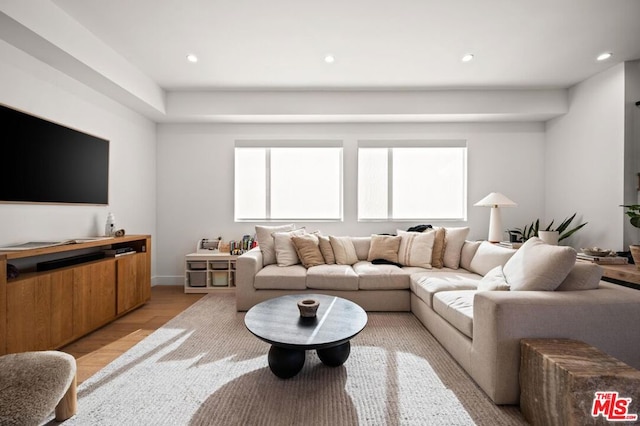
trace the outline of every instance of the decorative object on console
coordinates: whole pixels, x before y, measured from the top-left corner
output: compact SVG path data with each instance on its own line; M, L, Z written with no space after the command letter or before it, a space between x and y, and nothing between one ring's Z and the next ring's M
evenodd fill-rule
M105 229L105 236L114 236L116 231L115 218L113 213L109 212L106 220Z
M558 245L559 239L559 232L557 231L546 231L539 230L538 232L538 236L541 240L547 244L552 245Z
M611 250L599 248L600 247L592 247L590 248L581 248L581 251L585 254L589 256L601 257L608 256L615 256L615 252L612 252Z
M625 214L629 217L631 225L637 228L640 228L640 205L636 204L631 205L624 205L620 206L626 208ZM631 256L632 256L634 263L639 270L640 268L640 245L630 245Z
M309 318L316 317L317 310L319 306L319 301L312 299L303 299L305 300L297 301L297 305L299 309L301 317Z
M514 207L518 205L503 194L496 192L492 192L481 200L474 204L474 206L491 207L489 231L488 234L488 242L500 242L502 239L502 232L503 234L501 215L499 208L502 207Z
M124 229L119 229L114 232L114 236L117 237L123 237L125 234L126 233Z

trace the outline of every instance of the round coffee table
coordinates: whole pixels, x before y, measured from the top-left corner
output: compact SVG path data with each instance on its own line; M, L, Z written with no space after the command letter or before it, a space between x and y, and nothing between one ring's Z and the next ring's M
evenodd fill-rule
M367 314L360 306L348 300L339 297L317 294L299 294L282 296L262 302L252 307L245 315L245 324L248 330L257 337L272 345L269 351L268 360L271 371L277 376L286 379L294 376L303 368L306 350L315 350L323 364L330 366L340 366L348 359L350 352L350 339L363 330L367 322ZM316 317L310 318L301 317L296 303L304 299L314 299L320 302Z

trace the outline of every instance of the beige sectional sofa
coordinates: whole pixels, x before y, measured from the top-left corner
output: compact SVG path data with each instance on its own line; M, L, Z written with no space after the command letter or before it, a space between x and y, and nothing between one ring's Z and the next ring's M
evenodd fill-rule
M320 264L316 266L265 264L263 250L255 248L239 257L237 262L236 293L237 311L244 311L260 301L286 294L323 293L347 298L359 304L367 311L410 311L420 320L496 404L519 404L519 386L520 338L574 338L593 345L636 368L640 368L640 291L600 281L601 275L598 265L575 263L575 252L572 248L547 246L536 239L516 257L516 251L485 242L463 241L459 244L448 244L456 253L449 252L449 267L431 268L371 263L372 237L350 237L358 258L351 264ZM531 289L547 286L545 290Z

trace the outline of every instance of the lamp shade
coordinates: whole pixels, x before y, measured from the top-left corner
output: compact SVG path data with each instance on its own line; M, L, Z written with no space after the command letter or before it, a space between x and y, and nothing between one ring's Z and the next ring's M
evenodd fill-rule
M513 207L517 206L517 204L504 195L498 192L493 192L488 195L473 205L475 206L494 207L494 206L503 207Z

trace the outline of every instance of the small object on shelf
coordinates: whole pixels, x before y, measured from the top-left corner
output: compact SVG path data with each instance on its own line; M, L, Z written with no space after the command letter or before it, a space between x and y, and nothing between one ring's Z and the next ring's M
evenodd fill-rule
M18 268L14 265L12 264L7 264L6 271L6 275L7 279L17 278L19 276L19 272Z
M584 253L577 253L577 259L582 260L588 261L599 264L606 265L624 265L628 263L628 258L619 256L594 256L588 255Z
M115 236L116 229L115 218L114 214L110 212L109 211L107 218L105 226L105 236Z
M125 230L123 229L119 229L114 232L114 236L117 237L123 237L125 234Z
M306 318L311 318L316 316L317 310L319 306L319 301L312 299L305 299L297 302L297 305L300 312L300 316Z
M110 257L117 257L121 255L130 254L134 254L135 250L131 247L118 247L120 248L111 249L107 249L103 250L105 256Z
M512 242L502 241L497 244L497 245L508 248L517 249L521 247L523 243L521 242Z
M581 251L585 254L591 256L601 257L608 256L615 256L615 252L597 247L594 247L590 248L581 248Z

